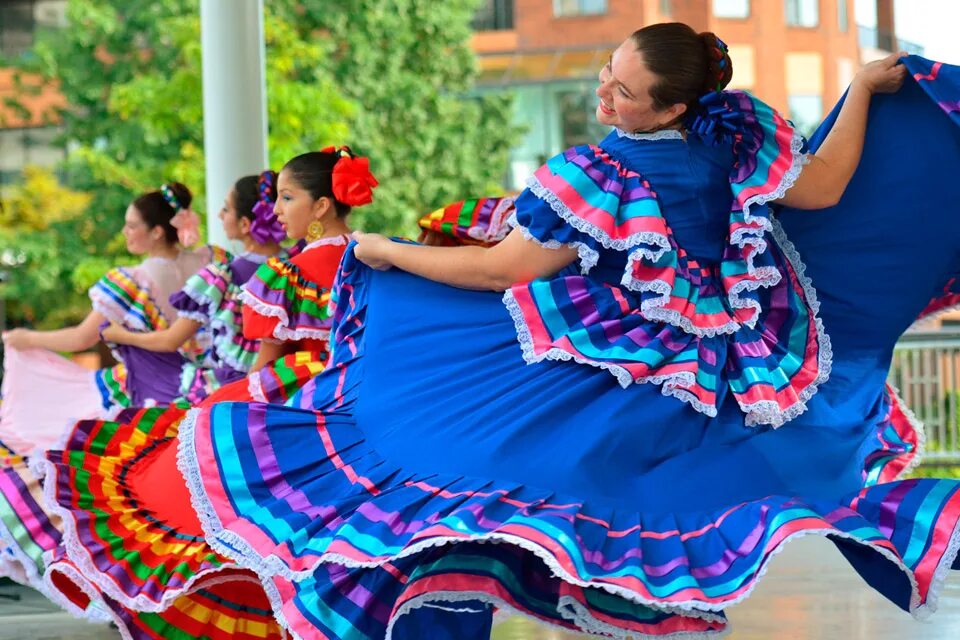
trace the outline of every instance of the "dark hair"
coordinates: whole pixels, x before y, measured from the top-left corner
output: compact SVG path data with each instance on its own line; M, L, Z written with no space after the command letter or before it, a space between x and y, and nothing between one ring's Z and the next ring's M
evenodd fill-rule
M732 62L722 41L712 32L697 33L694 29L684 23L663 23L647 26L633 33L631 38L645 65L659 79L649 91L656 110L663 110L675 104L686 104L689 112L694 109L699 98L712 91L721 91L731 80L733 71Z
M178 210L165 198L161 191L157 190L143 194L135 199L131 205L140 213L142 219L150 230L159 225L163 228L166 241L170 245L178 243L178 236L177 229L172 226L171 220ZM186 186L178 182L165 183L172 192L181 208L189 208L192 201L192 194Z
M350 213L351 207L337 200L333 195L332 178L333 169L340 157L339 152L316 151L306 153L295 157L287 162L282 169L302 188L309 192L314 200L324 197L330 198L334 204L336 215L342 219Z
M255 217L253 210L256 204L261 198L259 183L262 174L242 177L235 184L233 189L234 197L234 205L239 216L242 216L252 221ZM277 173L269 169L266 173L269 174L274 186L269 195L270 202L276 202L277 197L276 190Z

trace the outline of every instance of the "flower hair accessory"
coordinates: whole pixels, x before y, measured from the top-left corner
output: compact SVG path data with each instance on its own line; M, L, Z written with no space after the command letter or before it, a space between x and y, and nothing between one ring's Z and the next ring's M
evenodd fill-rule
M199 239L199 216L191 209L180 208L169 223L177 230L178 239L181 245L188 247L197 243Z
M370 171L368 158L355 156L348 146L341 147L327 147L321 152L338 154L339 158L334 167L332 174L332 188L333 194L337 201L352 207L368 204L373 201L373 189L378 186L378 182Z
M286 234L279 220L275 214L275 195L274 174L270 171L265 171L259 176L258 183L259 198L252 210L254 217L250 227L250 235L258 244L265 244L269 242L280 242L286 238Z
M160 188L160 192L165 201L173 208L174 212L178 212L184 207L179 201L169 184L163 183Z

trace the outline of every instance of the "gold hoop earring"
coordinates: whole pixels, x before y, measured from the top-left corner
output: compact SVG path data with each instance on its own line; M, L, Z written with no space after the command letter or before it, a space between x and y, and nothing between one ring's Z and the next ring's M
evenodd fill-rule
M309 242L313 242L323 237L324 231L324 225L319 221L313 221L308 225L306 239Z

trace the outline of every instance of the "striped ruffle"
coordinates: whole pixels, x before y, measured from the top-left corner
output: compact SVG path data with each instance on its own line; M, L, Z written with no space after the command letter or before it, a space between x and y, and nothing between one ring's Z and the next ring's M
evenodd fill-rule
M546 359L571 360L609 370L623 386L646 381L661 385L664 394L677 397L711 417L727 392L734 395L750 424L780 425L805 411L805 403L828 376L831 356L829 342L816 315L815 291L803 275L802 264L770 219L767 201L782 197L797 178L803 164L802 139L780 115L744 92L722 93L727 109L737 112L741 128L733 141L729 241L719 265L702 265L679 246L660 209L654 185L599 146L575 147L551 159L531 180L529 189L518 198L514 222L528 237L548 247L577 247L583 274L590 272L603 250L618 250L626 254L626 266L619 287L588 277L565 276L514 286L503 298L514 319L525 360L532 363Z
M272 257L268 262L260 267L244 287L240 297L244 305L257 314L278 320L272 338L283 341L293 341L307 339L325 339L329 336L330 317L327 307L330 300L330 291L302 275L299 268L292 263Z
M470 199L449 204L420 218L418 225L422 230L436 233L449 238L451 244L472 244L484 246L491 246L504 239L511 228L508 222L515 208L514 199L509 197Z
M430 604L450 609L462 601L481 601L564 628L625 638L632 634L713 633L724 630L726 620L718 613L747 597L786 542L809 534L829 537L846 551L853 567L897 605L919 617L935 607L936 594L960 547L960 481L913 480L877 485L835 501L772 496L705 511L651 513L582 502L576 496L507 481L407 469L381 456L355 420L364 365L364 326L368 296L362 267L348 253L342 268L334 358L310 399L313 410L262 404L222 403L189 413L180 433L180 461L210 545L262 576L278 618L297 635L313 638L318 629L331 637L383 637L407 613ZM386 603L377 615L360 616L350 593L368 593ZM217 460L213 469L202 461Z
M153 299L149 284L138 278L134 268L119 267L110 270L93 285L88 292L94 309L102 314L110 321L121 325L130 330L151 331L163 329L168 326L168 322Z
M103 408L108 411L117 408L125 408L130 406L132 401L127 390L127 375L126 366L121 362L112 367L98 370L95 374L95 381L100 394Z

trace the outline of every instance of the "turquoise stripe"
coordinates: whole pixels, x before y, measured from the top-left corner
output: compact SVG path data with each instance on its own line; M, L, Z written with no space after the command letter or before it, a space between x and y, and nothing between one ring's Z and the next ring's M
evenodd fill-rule
M908 567L913 568L919 563L930 542L931 527L936 521L937 515L952 492L954 484L946 481L937 481L934 486L927 494L920 507L912 517L913 525L907 550L903 554L903 560Z

